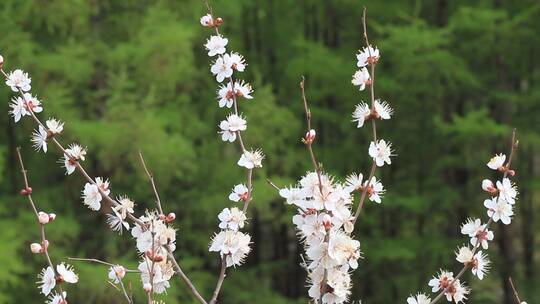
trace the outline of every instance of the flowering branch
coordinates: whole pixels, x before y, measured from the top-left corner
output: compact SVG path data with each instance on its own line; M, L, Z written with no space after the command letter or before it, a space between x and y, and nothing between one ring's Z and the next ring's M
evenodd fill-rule
M357 54L357 67L362 68L353 75L352 84L359 87L360 91L364 90L367 84L371 86L371 107L363 102L357 106L352 116L358 128L362 127L365 121L372 120L373 138L367 153L374 161L367 180L363 181L363 175L354 173L348 176L345 183L338 182L332 177L322 171L313 151L312 145L316 137L316 132L311 125L311 114L305 93L305 81L303 77L300 86L308 130L302 140L308 150L314 170L301 178L295 186L281 189L267 179L272 187L276 188L287 203L296 207L299 213L293 217L293 222L299 232L300 239L304 244L308 262L302 257L308 276L309 289L308 293L314 303L345 303L351 292L352 283L350 270L358 268L358 259L361 258L360 243L351 236L356 221L368 196L371 201L380 203L384 189L381 183L375 177L375 168L391 163L392 149L390 144L383 140L377 140L375 119L390 119L393 111L387 103L376 100L373 87L374 83L366 67L370 66L373 75L380 51L370 45L365 28L365 9L364 12L364 34L367 46ZM361 193L359 206L353 214L354 193Z
M42 212L38 212L32 197L33 189L30 187L26 171L19 147L16 149L25 188L21 190L21 194L27 196L29 202L35 215L40 228L41 244L35 243L31 244L31 251L37 254L42 253L45 255L48 266L47 268L42 270L41 274L37 277L40 277L41 290L44 295L48 296L52 289L56 288L59 291L55 294L52 294L49 299L49 303L54 304L65 304L67 295L58 283L65 281L69 283L75 283L79 280L69 265L66 266L62 263L55 268L50 257L48 250L50 243L46 238L45 225L55 220L56 216L54 213L49 214Z
M172 254L168 254L175 249L176 230L166 225L175 219L173 212L166 216L160 213L147 211L145 216L134 217L134 203L126 197L120 197L116 200L110 197L109 181L100 177L91 178L81 164L85 159L87 151L75 143L66 148L59 142L57 138L64 128L64 124L55 119L48 119L45 124L35 115L43 111L40 101L29 93L31 79L21 70L16 70L7 75L2 68L3 60L0 55L0 70L6 78L6 84L11 87L12 91L20 93L21 97L13 98L10 113L17 123L23 116L29 116L38 124L38 130L34 131L32 141L36 149L47 153L48 143L52 141L63 153L63 158L60 162L64 165L67 174L71 174L77 169L87 181L83 191L83 203L95 212L101 208L101 202L104 198L112 206L112 214L108 215L107 221L112 229L121 233L124 228L131 229L126 220L131 220L136 224L130 232L137 240L137 248L143 255L144 260L139 266L144 289L149 293L162 293L170 286L168 281L174 273L171 264L171 260L179 267ZM56 276L53 268L50 267L43 272L43 276L49 279ZM62 264L57 266L57 271L60 272L60 268L67 274L73 271ZM198 293L194 293L197 298L202 298ZM155 286L157 281L160 286ZM145 266L152 264L150 268ZM74 273L71 277L77 277ZM61 295L57 298L61 299Z
M369 42L366 21L366 16L367 10L364 6L362 19L363 31L366 47L364 53L367 51L367 58L364 62L370 65L371 75L363 68L354 75L357 76L353 78L353 84L358 84L363 90L362 86L369 85L370 87L371 103L371 108L368 115L365 105L360 104L353 115L354 120L358 120L359 128L361 119L363 125L365 119L370 119L372 128L373 139L372 143L377 143L377 139L376 120L371 118L376 118L389 119L393 111L387 106L385 102L380 102L375 100L375 93L374 89L375 83L375 68L379 57L379 53L378 49L373 49ZM353 225L355 224L363 208L367 193L371 189L368 187L363 187L359 203L353 219ZM367 181L371 181L375 174L377 166L376 158L374 157ZM391 149L390 145L387 149Z
M484 276L488 271L491 264L486 255L480 249L480 245L484 250L488 250L488 241L493 240L494 236L493 232L489 230L491 224L500 220L503 224L507 225L511 223L511 216L514 214L513 209L517 194L516 186L511 182L508 176L514 176L515 172L511 167L512 161L518 146L518 142L514 128L512 135L510 153L506 163L506 155L502 154L495 155L487 164L490 169L498 171L502 173L502 180L495 183L487 179L482 180L482 189L491 195L491 198L484 201L484 205L487 209L488 221L483 226L480 219L468 219L461 227L461 233L469 236L472 249L467 246L462 246L456 253L456 260L464 265L455 277L452 272L442 270L427 283L432 288L432 292L438 292L437 296L432 300L424 294L420 293L415 296L408 297L408 303L426 304L435 304L446 295L447 301L453 301L456 303L460 303L465 300L470 292L470 288L466 287L460 280L467 270L471 269L472 273L482 280Z
M244 226L247 219L247 211L252 199L252 187L253 169L262 167L263 154L261 150L247 150L246 145L241 133L247 129L247 120L239 113L239 99L252 99L251 94L253 90L249 84L237 79L234 74L243 72L247 64L242 56L235 52L227 52L228 39L223 37L219 30L219 26L223 24L223 19L214 16L213 11L207 0L203 0L207 8L207 14L200 19L201 25L213 29L215 34L207 40L205 47L210 57L216 56L216 60L212 64L210 71L215 76L218 83L228 80L228 84L222 84L218 90L218 104L220 108L234 108L232 112L219 124L221 139L226 142L234 142L237 138L241 153L237 164L246 169L246 184L236 184L228 198L235 202L244 202L241 209L236 207L223 209L218 216L220 232L213 237L209 250L213 252L219 252L221 257L221 267L215 289L209 303L215 304L226 275L226 268L242 264L250 249L251 236L240 231Z

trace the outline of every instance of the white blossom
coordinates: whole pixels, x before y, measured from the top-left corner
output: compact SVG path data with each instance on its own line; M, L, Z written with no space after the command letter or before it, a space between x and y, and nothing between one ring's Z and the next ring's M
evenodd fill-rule
M161 262L154 262L147 258L143 258L145 259L139 264L138 269L141 273L141 280L144 285L149 284L151 288L154 293L161 294L165 292L170 286L169 279L174 275L174 271L171 263L164 260Z
M54 270L49 265L49 267L42 269L41 273L38 276L39 281L37 282L39 287L44 295L48 295L51 291L56 285L56 279Z
M42 150L46 153L47 151L47 145L48 135L47 131L43 126L39 125L38 130L34 130L31 141L32 141L33 145L33 146L37 151Z
M367 103L361 102L360 104L356 105L355 109L352 114L353 119L352 120L353 122L357 122L357 128L361 128L364 124L365 121L370 117L371 113L371 109Z
M227 57L227 55L229 56L229 60L231 64L231 67L239 72L243 72L245 69L246 64L244 59L243 56L238 53L234 52L231 52L230 55L226 54Z
M73 284L78 282L78 277L76 273L74 271L72 266L68 264L60 263L62 264L57 265L56 268L58 274L61 280L68 283L72 283Z
M411 296L407 298L407 304L429 304L431 303L431 299L429 297L422 293L420 293L415 296Z
M219 213L218 218L221 221L218 228L224 229L228 229L236 231L244 227L244 223L247 219L245 213L241 210L236 207L231 208L225 208Z
M90 183L86 183L82 192L83 203L90 209L96 211L98 211L101 207L102 194L101 194L97 185L95 184Z
M245 258L250 251L251 250L249 246L251 240L250 236L239 231L226 230L222 230L221 232L214 236L209 249L210 252L219 252L222 258L226 257L226 263L227 267L234 266L238 266L242 264Z
M502 182L497 180L496 185L496 186L499 192L499 198L502 199L511 204L515 204L515 199L517 195L517 191L515 185L507 178L503 178Z
M244 131L247 129L246 120L241 116L234 114L230 114L226 120L221 121L219 126L221 129L220 133L223 141L227 141L231 142L235 141L237 136L237 132Z
M57 120L53 118L51 118L46 121L46 125L49 131L53 134L59 134L63 131L64 123Z
M485 254L480 250L475 254L473 259L471 271L475 275L481 280L482 280L484 276L489 270L490 261L489 260Z
M238 184L237 186L236 184L232 191L228 198L230 198L228 199L235 202L239 202L240 200L244 200L244 201L248 199L247 194L248 196L248 188L243 184Z
M382 101L378 99L374 101L374 103L375 117L381 119L386 120L390 119L393 113L393 109L390 106L386 101Z
M469 219L461 226L461 233L467 235L471 238L470 242L472 246L476 246L479 241L483 249L488 249L488 241L492 241L494 237L493 232L487 229L486 226L482 224L480 219Z
M213 56L220 54L222 54L226 52L226 48L225 48L228 43L228 39L217 35L215 35L210 37L205 45L205 47L208 51L208 56L212 57Z
M497 154L493 157L491 158L487 164L487 165L490 169L497 170L504 166L504 164L506 160L506 155L501 153L502 154Z
M500 198L495 197L491 199L486 199L484 202L484 206L489 209L487 211L488 216L492 218L495 223L500 220L506 225L510 224L511 220L511 216L514 214L512 205Z
M71 144L66 150L65 148L65 152L63 160L64 167L66 168L66 172L68 175L73 173L77 167L78 165L78 161L84 161L85 159L86 153L87 153L85 149L80 146L76 144Z
M221 83L225 79L231 77L233 73L232 65L232 61L230 59L230 55L228 54L224 54L223 56L219 56L211 67L211 73L216 76L216 80Z
M346 179L346 188L349 192L358 191L362 190L362 189L364 185L363 179L363 175L360 173L361 174L351 173Z
M366 84L369 84L370 80L370 76L368 71L367 68L363 67L361 69L355 72L351 81L353 85L358 86L360 91L364 91Z
M39 113L43 111L43 107L41 106L41 102L37 97L33 96L29 93L24 93L23 96L23 100L27 111L37 113ZM30 113L27 114L30 115Z
M359 67L364 67L370 64L376 63L380 57L380 53L377 47L373 48L371 45L367 47L365 47L356 55L358 60L357 65Z
M359 266L357 260L361 257L360 248L360 242L351 238L347 234L340 232L333 232L330 236L328 246L328 255L332 258L336 260L338 264L342 265L346 263L352 268L355 269Z
M219 107L224 107L231 108L233 104L236 97L242 97L248 99L252 99L251 94L253 91L250 85L241 80L240 81L234 82L234 86L230 81L227 85L222 85L218 90L218 99Z
M122 234L124 228L128 231L130 227L128 222L123 220L125 219L116 211L113 208L113 213L109 214L107 214L107 218L106 219L107 223L111 229L112 230L119 233L120 234Z
M472 250L468 247L464 246L459 249L459 250L456 254L456 260L461 263L464 264L468 264L472 262L474 254Z
M372 201L377 203L381 203L382 195L383 195L385 191L383 185L376 177L372 177L368 184L368 181L365 182L365 187L367 187L367 191L369 199Z
M134 209L135 203L130 199L126 196L121 196L117 198L118 204L117 206L113 207L113 210L117 212L123 220L124 219L128 216L126 215L134 213Z
M22 119L20 118L31 114L27 111L26 104L23 98L19 97L15 98L12 98L11 102L8 106L12 109L8 112L14 117L14 122L16 123Z
M252 151L245 150L244 152L237 163L239 166L247 168L247 169L260 168L262 167L262 160L264 159L264 155L261 150L250 150Z
M304 190L297 188L291 187L289 188L284 188L279 190L279 195L283 198L285 198L287 203L301 207L305 207L306 199L306 194Z
M61 294L59 293L55 293L50 295L46 303L47 304L67 304L66 297L67 299L67 294L64 290Z
M370 146L368 151L370 156L373 158L376 163L376 165L380 167L384 165L384 163L391 164L391 161L390 156L392 156L393 150L392 151L392 146L390 142L387 143L385 140L382 139L377 142L371 142Z
M19 89L26 92L26 91L30 91L31 87L31 80L29 77L28 73L25 72L19 69L16 69L8 74L7 76L6 85L11 87L12 91L18 93Z
M449 286L450 282L454 280L453 273L448 271L440 270L440 272L429 281L428 284L432 288L432 292L438 292L439 290L443 290L447 288Z

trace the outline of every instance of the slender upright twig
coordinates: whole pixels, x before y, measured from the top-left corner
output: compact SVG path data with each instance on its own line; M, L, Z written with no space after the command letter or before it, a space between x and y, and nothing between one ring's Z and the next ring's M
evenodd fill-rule
M46 238L45 228L45 224L40 223L39 218L39 213L31 195L32 191L25 192L34 213L37 221L40 227L41 244L43 249L43 253L45 256L49 267L54 271L55 277L59 276L49 254L48 249L49 244ZM17 147L16 151L24 182L25 190L31 189L27 175L27 171L25 168L23 160L20 151L20 147ZM58 289L60 296L64 302L65 300L62 289L59 283L54 287Z
M148 170L142 151L139 151L139 157L144 170L147 175L154 193L156 200L156 205L160 214L164 214L162 209L160 196L157 190L157 188L154 179L154 175Z
M514 294L516 301L517 304L521 304L522 302L520 298L516 288L511 277L509 277L508 280Z

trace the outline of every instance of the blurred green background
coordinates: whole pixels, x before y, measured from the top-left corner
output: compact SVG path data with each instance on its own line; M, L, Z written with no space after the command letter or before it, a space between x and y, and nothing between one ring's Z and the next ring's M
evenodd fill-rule
M366 172L370 166L367 151L370 135L369 126L358 130L349 118L355 104L370 97L349 83L356 66L355 53L362 45L361 15L363 6L368 7L369 39L383 51L377 73L377 95L395 106L395 119L379 124L379 135L393 142L397 155L379 174L388 190L381 206L369 203L358 223L356 236L361 242L365 258L354 275L353 299L369 303L404 303L408 294L427 290L428 279L441 267L458 270L453 251L468 239L459 234L459 225L468 217L486 217L480 183L483 178L497 176L484 165L494 152L507 152L512 127L517 127L521 146L515 162L520 196L512 226L494 226L496 238L489 251L494 270L481 282L466 274L466 280L473 288L469 303L514 303L505 281L512 274L522 297L533 303L539 302L539 241L540 99L540 2L533 0L514 1L492 0L486 1L444 0L422 1L298 0L212 0L216 14L224 18L223 32L229 39L229 48L241 52L250 64L243 77L253 83L255 99L240 105L250 124L245 136L250 146L262 148L267 155L263 169L255 171L255 189L248 230L254 239L253 250L245 266L230 271L224 285L221 303L306 303L305 272L299 267L301 251L291 221L293 212L264 180L270 178L279 185L291 184L311 166L301 140L305 126L298 85L301 74L307 77L307 90L318 135L315 149L327 172L343 177L350 172ZM3 0L0 5L0 53L4 56L6 69L22 68L32 75L32 90L45 104L43 119L53 115L67 122L63 143L78 142L89 148L86 166L92 175L110 177L114 194L129 194L137 203L138 212L153 206L153 196L137 157L140 148L155 175L167 211L177 212L179 261L205 296L211 295L220 262L207 249L211 235L217 230L217 213L231 203L226 199L231 188L246 177L236 164L239 154L236 145L221 142L216 126L228 111L218 108L215 93L217 86L209 71L210 62L202 46L210 32L198 24L205 7L201 1L131 1L91 0L85 1ZM38 230L25 198L16 195L23 185L15 159L15 146L22 146L38 208L59 214L56 223L47 226L54 261L70 256L92 257L136 267L134 244L129 235L119 237L107 229L104 215L91 212L81 202L80 195L84 182L80 176L65 176L57 161L61 155L54 147L46 155L34 153L28 141L34 125L27 119L15 126L7 111L12 92L5 85L0 91L1 106L0 161L0 303L43 303L34 282L45 260L29 252L29 244L38 239ZM106 282L106 267L76 262L81 283L68 287L70 303L123 303L122 295ZM183 283L174 278L166 303L195 303ZM138 302L145 302L137 275L127 278Z

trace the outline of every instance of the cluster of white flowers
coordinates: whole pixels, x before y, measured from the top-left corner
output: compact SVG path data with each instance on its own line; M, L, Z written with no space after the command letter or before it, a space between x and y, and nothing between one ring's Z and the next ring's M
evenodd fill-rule
M484 201L484 205L487 209L487 213L489 220L487 223L483 224L480 218L469 218L461 227L461 233L470 238L470 245L461 246L456 252L456 260L464 265L464 269L470 268L472 273L481 280L489 270L490 266L490 262L487 256L482 250L477 250L481 247L486 251L489 246L489 241L494 240L494 232L488 229L490 223L500 221L506 225L511 223L513 212L513 206L516 201L517 191L516 187L507 176L514 176L515 172L505 165L506 159L506 155L502 154L497 154L486 165L491 169L504 173L503 179L494 183L488 179L483 179L481 188L492 196ZM471 290L462 283L459 278L455 278L452 272L442 270L430 280L428 285L432 287L432 292L443 292L449 302L462 303L466 299ZM407 299L408 303L429 303L432 301L421 293L422 299L416 299L412 296Z
M243 167L250 171L256 168L261 168L264 155L260 149L246 150L240 133L247 129L247 119L237 112L239 106L237 102L241 99L252 99L252 89L249 84L234 77L235 72L244 72L247 65L243 56L236 52L227 52L228 39L219 34L217 27L223 23L222 18L215 18L209 14L200 18L201 25L215 29L215 34L207 40L205 47L210 57L217 56L210 69L211 73L215 76L217 82L221 84L217 92L219 107L234 108L234 112L229 114L226 119L219 124L221 139L226 142L233 142L238 140L242 153L237 163L240 167ZM227 267L234 266L242 264L250 250L251 237L246 233L238 231L244 227L247 220L246 211L248 204L251 199L251 181L248 179L248 186L241 184L236 185L228 198L234 202L243 202L245 207L241 209L235 207L223 209L218 216L220 222L219 227L221 231L214 236L209 247L209 251L218 252L225 261ZM251 174L247 175L250 180ZM222 83L227 80L227 84Z
M44 295L48 296L58 283L64 282L73 284L78 282L78 276L74 271L72 266L62 263L56 266L56 271L50 266L44 268L38 276L39 281L37 282L39 287Z
M287 203L296 207L299 212L293 218L293 222L297 229L300 237L304 243L309 264L305 265L308 271L309 295L317 303L322 296L323 303L344 303L348 298L352 284L350 276L350 269L355 269L359 266L357 260L361 257L360 242L351 238L350 234L353 230L353 218L351 209L353 201L353 192L362 191L364 187L371 187L362 182L362 175L352 175L346 184L338 183L331 177L325 174L320 175L320 183L318 172L308 172L295 187L284 188L279 191L280 195L286 199Z
M305 266L308 272L309 294L314 303L343 303L347 301L352 286L351 271L358 267L358 260L361 256L360 247L360 242L351 237L354 227L356 216L352 210L354 193L359 193L362 201L366 198L380 204L385 190L381 182L372 173L365 181L362 174L354 173L348 176L345 183L338 182L333 178L320 171L312 154L315 168L315 172L309 172L301 178L296 186L280 189L279 194L286 199L287 203L296 207L298 212L293 218L293 222L297 229L300 238L304 243L307 259ZM394 112L388 103L372 98L372 106L363 102L357 106L353 113L353 122L357 122L358 128L362 127L365 121L372 119L390 119ZM374 67L379 58L379 50L370 46L357 54L358 66L362 68L354 74L352 84L359 86L362 91L366 86L373 84L366 66L370 65ZM391 164L391 157L393 153L392 144L382 139L378 140L374 139L369 146L368 153L373 160L373 170L386 164ZM312 153L311 146L316 136L316 130L310 129L302 140Z
M166 216L155 212L148 212L143 216L138 218L144 225L135 225L131 230L131 234L136 240L137 249L142 255L142 260L139 265L138 268L141 273L141 280L145 291L152 292L160 294L166 291L170 286L169 281L174 274L173 264L169 259L168 253L173 252L176 248L176 230L167 224L175 220L175 215L172 213ZM124 203L121 208L132 208L133 203L128 198L123 198ZM118 268L111 271L117 272ZM110 272L109 278L113 277ZM119 214L123 214L120 210Z

